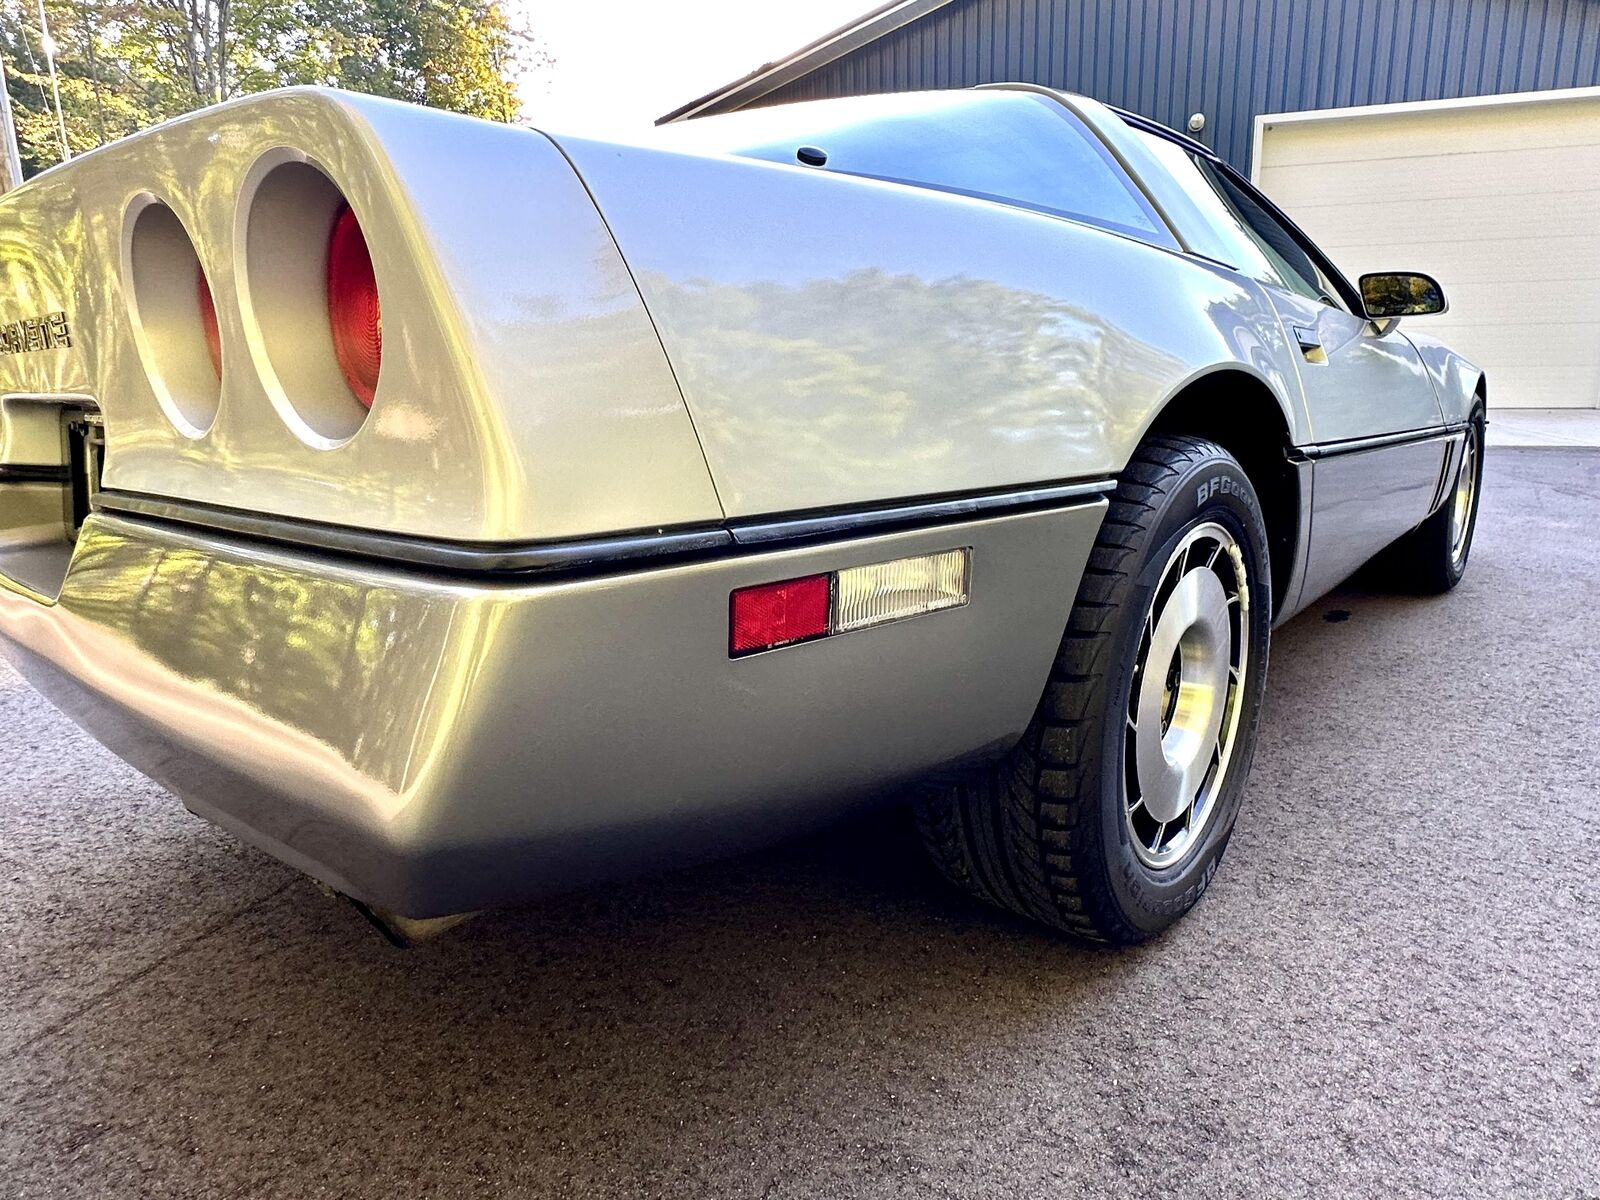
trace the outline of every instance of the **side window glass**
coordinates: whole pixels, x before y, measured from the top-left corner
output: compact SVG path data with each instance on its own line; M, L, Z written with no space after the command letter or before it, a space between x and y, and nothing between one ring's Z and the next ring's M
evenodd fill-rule
M1319 271L1291 233L1245 191L1209 163L1200 163L1200 169L1207 175L1213 186L1224 197L1271 264L1280 282L1290 290L1313 299L1327 299Z
M1188 194L1192 202L1208 218L1214 244L1200 249L1250 276L1313 299L1336 299L1337 293L1325 287L1314 264L1291 235L1268 212L1213 167L1173 141L1145 131L1139 131L1146 144Z

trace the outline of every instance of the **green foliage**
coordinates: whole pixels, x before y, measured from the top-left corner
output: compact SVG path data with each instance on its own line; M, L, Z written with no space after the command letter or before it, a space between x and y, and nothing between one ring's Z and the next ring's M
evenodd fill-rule
M337 71L345 87L503 121L515 120L519 110L515 81L528 59L526 34L511 25L501 3L461 3L448 0L311 0L326 25L351 30L337 61ZM360 20L347 24L342 18L345 10Z
M56 65L68 145L74 155L148 125L231 97L294 84L334 85L503 121L519 116L517 84L523 73L549 63L527 32L512 23L499 0L105 0L46 0L45 10L56 49ZM0 0L0 45L27 175L60 160L60 137L37 17L37 0Z

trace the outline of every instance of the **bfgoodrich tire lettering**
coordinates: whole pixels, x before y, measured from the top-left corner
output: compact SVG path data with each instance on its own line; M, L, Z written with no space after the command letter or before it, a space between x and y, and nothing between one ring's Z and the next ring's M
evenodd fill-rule
M1156 436L1144 443L1118 484L1079 588L1045 694L1023 739L1007 757L976 776L928 789L917 805L925 845L942 874L982 899L1088 939L1122 945L1147 939L1177 920L1199 899L1214 874L1234 825L1252 756L1266 674L1271 605L1267 538L1255 490L1235 459L1215 443L1192 437ZM1209 804L1188 843L1129 816L1131 796L1146 778L1128 758L1139 721L1158 746L1194 746L1215 755L1209 763L1179 754L1202 789L1210 778ZM1179 585L1206 596L1211 632L1221 637L1221 611L1227 612L1227 663L1201 655L1191 663L1189 642L1182 642L1171 660L1150 666L1152 647L1161 658L1186 616L1171 607ZM1188 741L1190 720L1203 740L1214 724L1202 692L1212 683L1225 690L1227 708L1216 728L1232 730L1221 770L1222 733L1211 748ZM1183 787L1149 801L1164 814L1182 804ZM1155 840L1155 852L1134 846L1140 837ZM1233 598L1216 609L1216 589Z

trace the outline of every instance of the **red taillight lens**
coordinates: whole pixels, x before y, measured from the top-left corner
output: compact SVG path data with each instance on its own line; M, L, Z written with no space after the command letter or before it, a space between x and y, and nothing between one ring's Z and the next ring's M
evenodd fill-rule
M197 266L196 273L197 294L200 316L209 355L215 371L220 379L222 372L222 357L220 333L212 294L203 268Z
M731 595L730 654L738 655L776 647L825 635L829 630L830 577L825 574L736 590Z
M363 406L371 408L378 383L382 351L382 326L378 293L371 258L358 221L348 205L342 205L334 224L328 248L326 278L327 306L336 356L350 389Z

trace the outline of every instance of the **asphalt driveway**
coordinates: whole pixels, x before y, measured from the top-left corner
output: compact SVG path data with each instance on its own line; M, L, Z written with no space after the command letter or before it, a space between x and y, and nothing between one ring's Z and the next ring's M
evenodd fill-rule
M1121 956L1083 950L969 905L928 878L897 821L878 817L755 857L489 916L424 949L400 954L286 868L216 832L92 743L0 666L0 1197L782 1196L1477 1196L1600 1197L1600 453L1531 450L1491 453L1479 541L1467 582L1447 600L1400 599L1346 588L1279 632L1252 790L1223 870L1197 911L1162 941Z

